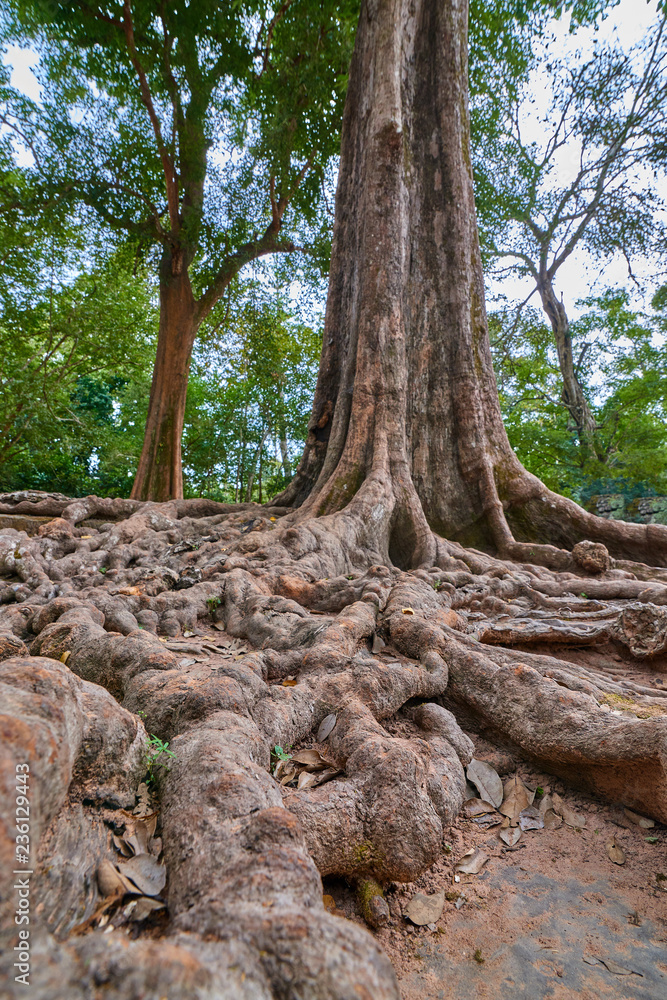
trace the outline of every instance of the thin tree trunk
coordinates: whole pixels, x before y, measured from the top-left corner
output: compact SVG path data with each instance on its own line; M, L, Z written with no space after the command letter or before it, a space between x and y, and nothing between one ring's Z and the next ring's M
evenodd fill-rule
M259 459L261 464L261 456L263 448L271 428L267 426L263 431L259 444L253 456L249 473L246 489L246 494L245 498L246 502L252 502L252 492L257 464ZM260 500L261 503L261 495Z
M289 456L284 408L284 391L282 385L279 386L279 443L281 452L284 474L287 480L291 480L292 474L291 465Z
M261 505L263 501L262 490L262 484L263 462L263 452L260 453L259 468L258 491L258 501Z
M239 453L237 467L237 489L235 492L235 499L240 500L243 494L243 487L244 467L246 447L247 415L247 401L244 407L243 420L241 428L241 447Z
M160 292L160 321L156 359L153 375L143 447L135 480L131 494L131 499L162 501L183 498L181 447L191 354L197 329L195 302L186 268L169 255L162 261Z
M279 242L276 238L288 199L281 199L280 204L273 206L274 219L261 239L245 245L225 259L215 280L196 302L193 296L188 270L194 255L193 248L170 248L164 251L160 266L160 321L157 353L153 376L143 447L131 495L133 499L160 501L183 498L181 444L191 355L198 328L243 266L254 259L275 252L292 252L296 247L289 241Z
M542 276L537 284L544 310L550 322L555 340L559 365L563 382L562 399L576 426L581 451L582 465L589 460L601 457L597 442L597 425L575 371L569 322L563 302L557 298L552 283L548 277Z

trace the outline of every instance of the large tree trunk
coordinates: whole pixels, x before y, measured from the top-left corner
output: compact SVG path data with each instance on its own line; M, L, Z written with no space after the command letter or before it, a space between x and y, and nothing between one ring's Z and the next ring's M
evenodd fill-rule
M325 345L309 440L297 477L284 495L300 507L215 504L201 499L157 503L18 494L0 498L0 514L52 516L33 538L19 530L0 531L0 657L3 708L0 770L10 792L0 800L0 858L14 857L16 764L30 763L32 871L44 908L30 934L36 960L31 996L85 1000L102 984L109 1000L138 996L188 998L204 991L223 1000L399 1000L398 984L387 958L369 933L324 909L321 875L357 881L365 916L375 926L390 918L381 886L416 879L439 859L466 794L466 767L475 748L454 715L554 774L667 823L667 693L651 683L649 671L667 652L667 572L638 563L611 562L604 546L586 541L572 550L515 542L512 531L543 539L607 538L616 547L665 564L667 528L607 523L547 491L513 456L502 427L486 332L467 147L465 48L466 6L463 0L365 0L362 7L346 112ZM167 879L161 927L126 934L128 886L118 880L122 843L148 807L159 812L159 843L147 843L140 865ZM155 798L135 804L148 748L147 733L170 743L170 768L154 767ZM10 897L0 900L8 983L16 934ZM297 775L299 753L276 770L277 747L308 749L305 767L320 767L320 751L334 766ZM462 547L454 538L478 538L502 557ZM581 664L581 645L600 648L592 664ZM613 641L615 668L600 667ZM99 901L110 879L118 891Z
M166 251L160 269L160 318L157 351L152 381L143 447L131 495L132 499L162 501L183 497L183 486L181 448L191 355L197 330L196 308L187 268L181 255L175 256Z
M578 378L574 362L569 322L563 302L556 297L550 277L540 276L537 287L546 314L552 327L563 384L562 399L576 427L581 453L582 465L591 459L602 458L597 443L597 425Z
M502 424L487 335L483 283L470 170L467 95L466 4L409 4L397 1L368 5L361 18L352 67L344 122L330 283L321 367L305 453L294 483L282 495L285 502L307 502L308 509L322 513L343 507L369 477L391 482L395 500L390 531L392 556L399 565L414 565L425 559L431 527L450 538L478 535L486 506L486 482L492 469L502 469L503 477L522 475Z
M467 5L464 0L431 4L386 0L365 5L360 19L344 117L333 248L322 358L304 455L294 480L275 501L302 506L303 513L322 514L345 508L353 496L371 512L381 555L404 569L433 559L436 543L432 533L515 558L565 565L552 545L568 547L585 538L610 544L618 556L662 561L667 554L667 541L659 539L657 551L638 526L601 521L551 491L524 469L511 449L502 421L489 344L472 184L467 95Z

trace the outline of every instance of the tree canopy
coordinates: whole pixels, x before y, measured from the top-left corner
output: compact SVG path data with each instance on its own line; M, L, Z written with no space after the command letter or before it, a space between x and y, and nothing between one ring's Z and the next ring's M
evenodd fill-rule
M145 301L144 336L137 337L141 373L117 372L107 387L115 402L104 441L86 451L87 482L125 493L151 398L148 384L179 384L176 409L186 447L184 487L235 496L249 484L239 470L256 452L262 434L259 396L251 402L252 430L231 404L229 379L218 384L210 372L234 371L246 385L244 351L231 363L243 317L248 264L270 250L278 253L258 274L261 286L295 281L321 298L328 269L337 151L358 5L296 0L278 6L258 1L236 4L21 3L17 0L7 5L2 22L4 41L32 46L39 56L40 99L31 99L11 86L7 68L3 68L1 239L6 262L3 312L16 357L21 357L19 311L26 331L37 323L35 302L70 295L67 284L103 272L114 253L126 259L114 309L104 314L109 330L124 308L132 316L137 295ZM636 168L641 157L661 171L662 40L651 35L634 54L603 46L576 66L549 63L555 127L543 150L522 141L518 117L543 39L555 17L569 16L572 30L599 22L616 4L597 0L550 3L474 0L470 12L471 139L482 247L488 265L511 253L517 273L545 266L552 284L561 263L581 240L597 254L656 252L662 247L656 186L650 170ZM294 412L287 467L275 427L261 449L263 475L275 460L292 472L308 405L301 396L299 415ZM177 375L154 369L151 356L170 327L172 338L191 340ZM581 148L582 171L557 194L554 172L566 137ZM54 473L35 473L9 449L3 468L7 484L47 482ZM574 377L586 406L595 410L593 382L605 375L594 352ZM50 419L46 397L26 384L22 406L36 415L23 448ZM187 284L176 297L191 302L186 326L165 286L180 254L186 265ZM574 464L592 482L611 454L602 429L595 432L598 448L588 465L572 452ZM315 362L306 333L303 348L309 372L298 385L313 385ZM317 308L294 318L294 331L319 323ZM565 492L578 489L579 473L559 480ZM627 88L634 88L636 109L623 108ZM653 483L652 473L632 463L633 474ZM79 370L95 369L82 346ZM227 442L217 462L209 449ZM563 398L563 387L551 384L552 398ZM190 362L193 381L185 404ZM615 458L604 476L616 476ZM597 336L613 341L611 328ZM51 356L44 340L42 361ZM211 429L217 419L228 428Z

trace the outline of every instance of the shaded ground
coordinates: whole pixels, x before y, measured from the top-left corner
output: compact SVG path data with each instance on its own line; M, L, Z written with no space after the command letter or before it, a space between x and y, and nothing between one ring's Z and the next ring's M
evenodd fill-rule
M586 816L586 828L526 831L514 849L505 848L494 830L481 830L471 821L460 818L451 829L450 851L417 881L408 885L395 884L387 894L392 916L391 924L377 935L397 971L403 1000L543 1000L667 1000L667 852L667 831L660 825L644 830L627 819L622 808L609 806L589 796L576 793L554 778L520 764L517 770L527 784L560 793L571 807ZM414 892L431 894L445 889L449 897L435 929L413 927L402 914ZM471 846L480 846L491 858L479 876L454 876L455 861ZM343 880L327 880L324 889L334 897L339 912L358 921L353 893ZM496 764L511 761L473 733L477 756ZM606 844L613 837L626 855L625 865L617 866L607 856ZM630 974L609 971L599 959L609 959Z

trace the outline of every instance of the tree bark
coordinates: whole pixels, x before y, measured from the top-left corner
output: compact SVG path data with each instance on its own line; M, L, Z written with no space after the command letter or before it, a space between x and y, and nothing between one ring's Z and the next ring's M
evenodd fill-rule
M322 361L306 448L296 479L283 496L284 502L306 502L320 513L343 507L369 476L388 476L397 499L391 534L399 566L422 561L429 526L451 538L471 536L484 517L487 472L499 467L506 476L522 474L503 429L487 336L482 273L471 182L467 96L466 4L410 4L392 0L364 7L353 58L343 132L332 262Z
M570 548L584 538L605 543L623 558L661 560L667 555L667 539L655 550L640 527L601 520L551 491L524 469L512 450L503 425L490 350L472 182L467 91L467 2L458 0L445 4L396 0L369 0L362 9L351 68L343 127L330 278L321 363L304 453L294 479L275 502L300 507L303 513L321 515L346 508L353 496L364 517L371 518L381 557L404 569L432 561L439 536L519 560L566 564L552 547Z
M156 359L153 374L144 440L137 472L131 494L132 499L161 501L183 497L181 447L191 354L197 330L196 307L187 268L181 256L166 252L161 263L160 276L160 319Z
M295 479L278 502L305 505L307 511L320 514L343 507L370 479L390 483L391 502L373 517L387 521L387 557L402 568L417 565L433 555L432 529L442 536L483 547L498 547L508 535L498 491L525 495L528 476L512 452L502 421L489 345L471 173L467 86L467 4L458 0L450 4L387 2L366 4L361 16L351 71L343 130L331 272L321 365L305 451Z
M575 370L568 317L563 302L556 297L550 278L542 275L536 284L546 314L550 322L557 350L558 360L563 382L562 399L575 424L581 452L582 465L591 459L605 459L597 445L597 425Z
M225 258L215 278L198 300L194 299L188 271L198 247L187 242L179 243L177 237L164 250L160 266L160 320L156 361L154 368L144 440L137 473L131 494L131 498L158 501L183 498L181 444L191 355L197 331L226 289L245 264L260 257L277 252L292 252L296 249L292 241L279 241L278 236L289 197L283 195L277 204L272 194L272 220L261 238L243 245Z

